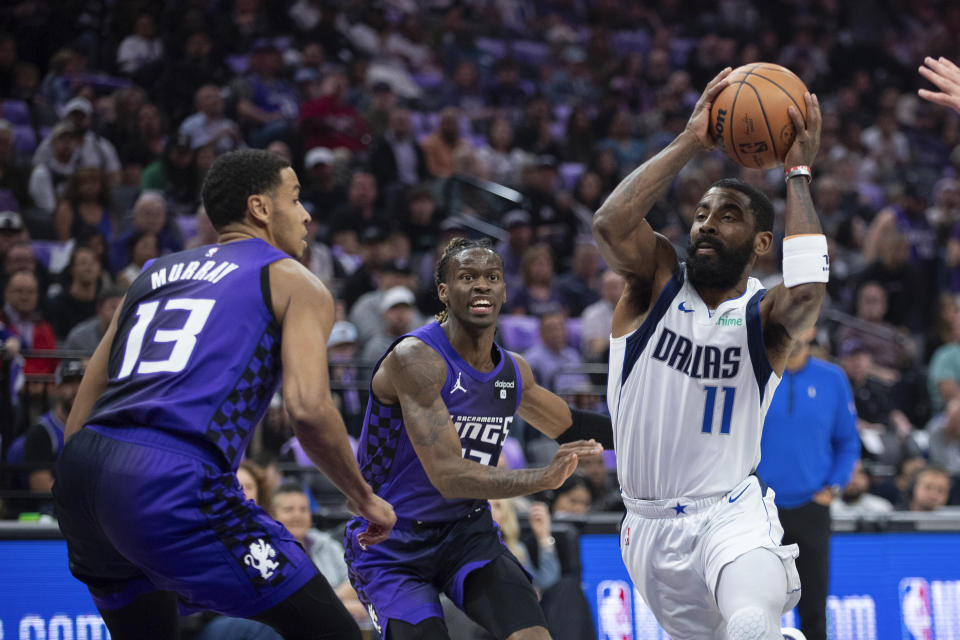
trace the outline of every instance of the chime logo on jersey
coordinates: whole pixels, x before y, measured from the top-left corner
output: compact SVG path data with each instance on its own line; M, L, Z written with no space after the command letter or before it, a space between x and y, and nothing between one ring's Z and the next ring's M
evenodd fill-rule
M727 379L736 377L739 371L741 352L741 346L726 347L722 352L719 347L707 345L695 345L691 340L664 327L658 342L652 354L653 358L660 361L694 379Z

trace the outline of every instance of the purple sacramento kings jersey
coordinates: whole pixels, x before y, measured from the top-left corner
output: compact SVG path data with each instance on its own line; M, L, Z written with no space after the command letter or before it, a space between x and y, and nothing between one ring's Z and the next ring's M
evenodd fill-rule
M394 346L407 335L420 339L440 354L447 365L447 377L441 393L460 438L464 458L495 467L521 399L521 380L513 356L495 344L500 360L491 372L479 372L463 360L451 346L443 329L438 323L433 322L410 333L394 342ZM398 517L429 522L459 519L476 509L480 501L473 499L446 500L431 483L407 435L400 406L380 404L371 390L358 451L358 461L364 477L379 496L391 503Z
M156 429L205 446L211 443L222 452L229 467L235 469L277 385L280 372L280 329L270 306L268 265L289 256L258 238L207 246L164 256L150 263L128 289L109 356L108 386L91 411L87 423L95 426Z

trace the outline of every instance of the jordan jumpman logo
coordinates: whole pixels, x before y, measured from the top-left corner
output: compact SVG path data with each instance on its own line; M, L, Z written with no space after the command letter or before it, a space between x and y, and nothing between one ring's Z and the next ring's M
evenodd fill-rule
M454 391L460 390L465 393L468 391L461 385L461 380L462 372L458 372L458 376L454 386L449 393L452 395Z

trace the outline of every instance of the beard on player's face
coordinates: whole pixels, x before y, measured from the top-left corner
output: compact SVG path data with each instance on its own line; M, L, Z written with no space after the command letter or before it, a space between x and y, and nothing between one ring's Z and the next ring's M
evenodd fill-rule
M729 248L724 246L717 238L704 234L700 234L691 241L687 249L687 272L690 282L696 287L719 290L732 288L740 281L744 270L753 255L753 238L748 238L742 245ZM707 255L696 253L698 246L709 245L716 253Z

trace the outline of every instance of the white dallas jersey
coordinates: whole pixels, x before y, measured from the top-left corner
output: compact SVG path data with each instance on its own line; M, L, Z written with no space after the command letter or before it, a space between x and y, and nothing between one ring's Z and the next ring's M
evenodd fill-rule
M758 306L766 291L757 279L749 278L744 295L724 302L711 312L685 276L685 264L680 264L639 328L625 336L611 339L607 400L613 424L619 481L624 495L638 499L662 499L703 496L726 492L738 485L759 464L762 424L780 377L773 372L766 355Z

